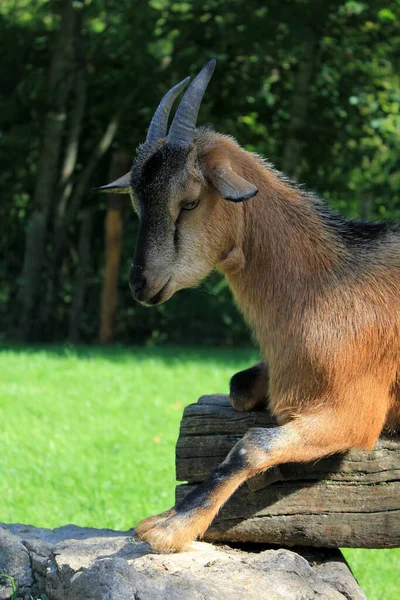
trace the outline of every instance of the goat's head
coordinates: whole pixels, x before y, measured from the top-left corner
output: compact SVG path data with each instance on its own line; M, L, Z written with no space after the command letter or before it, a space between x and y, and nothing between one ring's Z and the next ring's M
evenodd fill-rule
M166 301L179 289L196 285L216 266L228 261L234 253L238 227L234 204L254 196L258 188L235 172L231 161L223 146L229 140L206 129L196 130L196 120L202 98L215 67L215 60L206 65L189 86L179 106L167 135L167 121L173 102L186 84L189 78L185 79L170 90L164 97L156 111L150 125L145 143L139 147L130 172L111 184L98 188L100 192L129 193L140 221L137 243L130 276L130 286L135 299L150 306Z

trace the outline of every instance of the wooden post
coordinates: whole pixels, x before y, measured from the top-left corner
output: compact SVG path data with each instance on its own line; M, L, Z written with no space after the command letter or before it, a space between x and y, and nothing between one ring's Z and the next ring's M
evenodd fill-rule
M103 344L109 343L113 340L114 324L114 320L117 303L119 269L122 246L123 222L123 209L127 199L126 195L116 194L110 194L108 198L108 208L105 223L105 265L101 299L100 324L99 341ZM114 152L112 158L111 166L108 180L113 181L123 175L130 170L131 162L131 156L123 152Z
M357 450L323 459L313 464L285 464L251 480L237 491L220 512L205 536L205 540L243 542L260 542L291 546L387 548L400 546L400 435L382 437L372 452ZM204 396L196 403L185 408L176 451L176 480L189 482L176 487L177 500L182 498L198 483L203 481L214 467L222 461L236 442L251 427L275 427L274 422L266 412L241 413L231 409L227 395Z

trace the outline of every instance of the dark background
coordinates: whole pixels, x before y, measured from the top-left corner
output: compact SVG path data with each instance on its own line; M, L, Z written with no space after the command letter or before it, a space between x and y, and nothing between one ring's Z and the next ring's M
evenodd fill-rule
M1 90L0 103L0 256L0 335L32 342L75 341L94 342L232 344L250 339L246 327L235 309L224 280L214 273L199 289L181 291L166 304L153 309L145 309L132 301L127 283L137 224L127 196L108 197L91 193L91 187L104 184L128 170L137 145L143 141L153 113L164 92L187 75L194 75L213 56L218 64L202 104L198 124L212 123L218 131L234 135L245 148L264 154L281 170L319 193L345 215L397 220L400 215L399 147L400 143L400 10L399 1L253 0L150 1L114 0L75 1L67 0L3 0L0 7Z

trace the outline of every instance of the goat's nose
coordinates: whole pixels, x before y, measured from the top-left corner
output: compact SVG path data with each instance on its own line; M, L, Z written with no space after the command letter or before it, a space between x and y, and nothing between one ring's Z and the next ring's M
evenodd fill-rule
M144 269L139 266L133 265L130 272L129 280L129 284L132 294L136 299L141 299L137 297L140 296L140 292L143 292L146 286L146 278L144 274Z

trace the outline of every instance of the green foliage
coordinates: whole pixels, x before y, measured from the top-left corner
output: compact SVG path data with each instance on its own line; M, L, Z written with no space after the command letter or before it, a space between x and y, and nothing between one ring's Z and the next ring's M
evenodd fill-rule
M134 92L130 106L124 113L111 150L120 149L131 153L144 138L153 111L165 91L185 75L192 75L212 56L219 62L201 108L200 123L212 122L217 130L234 135L247 148L264 154L280 168L284 165L284 153L291 134L302 143L296 172L299 179L318 192L343 213L352 216L370 213L371 218L396 219L400 216L400 175L398 149L400 138L400 81L398 71L400 48L400 4L393 0L352 1L270 0L264 3L240 0L141 0L137 2L92 0L84 3L82 51L88 88L85 115L73 180L81 174L110 118L130 92ZM0 277L5 283L0 290L0 318L3 330L11 333L18 319L17 296L28 220L34 207L32 200L47 102L48 70L61 17L56 9L60 2L4 0L0 8L0 37L2 94L0 98L0 148L2 201L0 206L1 252ZM123 255L119 286L119 307L116 328L117 339L151 343L185 339L198 343L234 344L249 338L247 328L238 316L229 293L216 274L197 291L181 292L166 305L150 311L133 304L127 288L129 265L133 254L137 227L133 214L126 208ZM82 340L91 341L97 337L104 250L103 233L106 199L91 195L88 188L82 208L94 211L91 266L81 327ZM48 339L59 340L66 338L76 269L80 217L78 213L70 226L60 269L61 283ZM293 131L294 106L300 68L306 58L305 47L312 38L314 63L305 120ZM88 186L106 183L110 152L100 162ZM44 298L53 247L50 238L46 250L46 263L42 273Z

